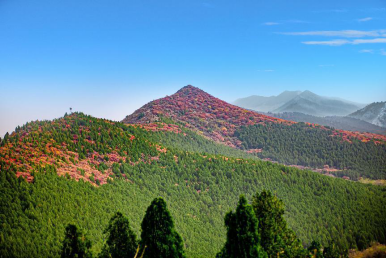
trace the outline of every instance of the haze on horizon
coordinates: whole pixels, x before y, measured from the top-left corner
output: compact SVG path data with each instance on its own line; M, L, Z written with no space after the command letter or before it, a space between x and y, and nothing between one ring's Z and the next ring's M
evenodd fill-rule
M29 121L59 118L72 107L74 111L80 111L98 117L120 120L147 102L172 94L187 84L192 84L217 97L231 103L237 99L253 95L268 96L277 95L284 91L309 90L319 95L340 98L361 103L368 103L386 100L386 66L385 45L386 3L382 1L335 1L311 2L306 0L298 1L289 5L281 1L260 2L249 1L242 5L234 1L208 1L186 2L174 0L162 1L76 1L56 2L45 0L33 2L22 1L1 1L0 6L0 87L2 98L0 105L0 136Z

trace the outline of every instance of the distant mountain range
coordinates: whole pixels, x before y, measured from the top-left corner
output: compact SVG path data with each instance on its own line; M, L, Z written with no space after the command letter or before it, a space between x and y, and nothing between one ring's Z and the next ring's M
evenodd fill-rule
M264 114L275 117L287 120L298 122L305 122L317 124L331 127L342 130L354 131L363 132L367 132L386 135L386 128L355 118L347 116L341 117L343 116L330 116L322 117L314 116L297 112L285 112L283 113L264 113Z
M233 104L247 109L251 109L256 111L277 113L288 112L297 112L317 116L346 116L364 107L366 105L336 98L320 96L310 91L286 91L276 96L267 97L259 96L252 96L245 98L237 99Z
M267 97L254 95L249 97L237 99L233 104L247 109L251 109L256 111L267 112L273 111L279 108L286 103L297 96L303 92L299 91L284 91L284 92L280 94L277 96L273 96Z
M349 117L359 119L375 125L380 126L385 128L386 126L386 102L375 102L347 116Z

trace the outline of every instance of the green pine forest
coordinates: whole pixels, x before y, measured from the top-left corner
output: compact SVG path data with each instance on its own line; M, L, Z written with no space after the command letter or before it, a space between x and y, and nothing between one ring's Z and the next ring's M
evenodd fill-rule
M362 248L374 241L385 243L386 212L385 207L386 198L385 187L368 185L336 178L332 178L312 172L263 161L243 152L215 144L199 136L191 134L184 135L167 132L150 132L143 129L85 115L80 112L51 121L32 122L18 128L1 142L0 167L0 257L60 257L65 236L65 229L70 223L78 226L88 237L91 243L91 252L95 257L103 250L106 239L105 231L112 217L118 210L127 217L136 235L141 236L141 224L151 201L160 196L166 201L177 231L181 237L186 257L215 257L226 244L225 215L236 207L241 193L250 202L255 194L267 189L284 202L284 219L306 249L315 240L325 247L333 242L342 253L351 248ZM46 153L56 161L50 164L31 163L34 179L30 184L21 177L17 178L15 173L24 169L5 161L17 151L17 146L29 143L38 151L44 152L48 141L58 147L77 153L79 160L87 159L93 151L105 156L114 151L126 158L115 162L100 161L98 168L103 173L112 172L106 184L96 186L85 180L76 181L69 176L58 176L57 171L65 163L77 163L77 159L59 157ZM166 152L158 152L155 143L168 148ZM152 159L156 154L159 159ZM376 152L380 150L369 147Z
M177 124L186 135L171 133L173 132L146 132L147 138L160 143L166 146L188 151L215 154L221 154L230 157L238 157L250 159L270 159L281 163L282 164L292 165L296 164L312 168L322 168L325 164L340 170L329 172L339 177L347 176L352 180L357 181L360 177L372 179L386 179L386 143L376 144L372 141L365 143L359 141L358 139L352 138L350 143L347 141L343 141L341 137L332 137L332 129L327 126L328 130L322 130L301 122L291 125L276 124L276 123L259 124L251 126L243 126L233 134L242 141L242 149L235 149L215 142L205 138L190 130L185 128L183 123L176 122L169 118L161 116L160 121L169 124ZM244 151L250 149L262 149L261 153L248 153Z
M372 179L386 179L386 144L375 144L373 140L366 143L354 138L350 139L351 142L346 141L339 137L332 137L333 130L329 128L326 131L301 122L291 125L287 125L272 123L243 126L235 132L235 136L242 141L242 147L245 149L262 149L258 156L262 158L269 158L277 161L283 164L296 164L316 168L326 165L343 170L338 174L348 176L354 180L360 177L364 177Z

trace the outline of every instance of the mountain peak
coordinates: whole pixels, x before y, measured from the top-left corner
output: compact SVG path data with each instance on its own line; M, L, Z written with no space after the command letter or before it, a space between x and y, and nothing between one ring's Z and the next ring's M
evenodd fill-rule
M297 94L298 92L298 94L302 92L302 91L297 90L293 91L289 90L286 90L279 94L279 95L283 94L296 93Z
M190 84L188 85L183 87L174 94L181 95L181 94L186 95L193 94L197 95L198 94L205 94L210 95L199 88L191 85Z
M386 126L386 102L374 102L359 110L347 116L362 120L385 128Z
M189 127L214 140L235 147L238 143L234 136L235 128L259 123L273 122L278 123L293 123L264 115L235 106L219 99L192 85L187 85L179 90L174 94L170 96L152 101L125 118L122 122L131 124L142 123L152 123L162 121L165 117L184 124Z
M179 90L177 92L189 90L200 90L199 88L189 84L183 87Z
M300 93L302 94L299 95L308 96L318 96L318 95L308 90L306 90Z

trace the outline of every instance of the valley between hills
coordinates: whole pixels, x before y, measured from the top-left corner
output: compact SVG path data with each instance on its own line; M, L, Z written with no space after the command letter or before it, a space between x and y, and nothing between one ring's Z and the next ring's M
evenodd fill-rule
M0 213L0 257L59 257L66 224L73 223L85 230L93 244L91 251L98 255L104 247L104 230L111 216L118 210L128 217L135 233L140 236L140 224L147 207L158 196L164 197L182 239L187 257L215 257L226 241L225 214L236 206L239 196L243 193L249 202L253 195L267 189L285 203L285 218L290 229L296 234L303 246L308 247L315 239L325 247L333 243L343 256L350 249L358 249L376 242L385 244L386 211L385 206L386 198L385 187L357 182L367 180L385 180L386 168L386 136L381 134L348 131L312 123L291 121L262 114L229 104L195 87L189 85L170 96L150 102L119 122L95 118L78 111L50 121L34 121L18 127L0 141L0 163L1 204Z

